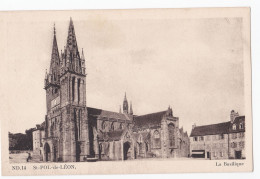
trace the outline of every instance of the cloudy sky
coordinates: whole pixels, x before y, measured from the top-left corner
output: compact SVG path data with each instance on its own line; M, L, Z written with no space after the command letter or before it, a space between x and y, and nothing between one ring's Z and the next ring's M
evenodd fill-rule
M242 24L242 19L236 18L127 18L119 13L116 18L105 13L100 13L93 15L90 10L85 16L72 15L79 49L84 48L87 72L87 106L105 109L117 112L122 104L125 91L129 101L132 101L134 114L139 115L166 110L170 104L173 109L173 115L179 117L179 124L190 133L192 123L203 125L228 121L230 112L233 109L244 115L244 86ZM59 51L64 49L66 41L70 15L59 16L38 14L34 15L26 13L19 16L9 17L2 29L5 40L4 57L7 63L1 67L5 75L1 85L6 93L0 95L5 104L4 108L10 122L10 132L23 132L39 123L43 122L46 111L46 99L44 85L45 68L49 69L53 36L53 25L55 21Z

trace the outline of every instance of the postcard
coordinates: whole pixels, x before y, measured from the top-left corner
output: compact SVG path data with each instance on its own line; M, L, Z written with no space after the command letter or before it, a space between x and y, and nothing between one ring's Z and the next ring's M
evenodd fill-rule
M209 8L110 10L28 11L12 11L0 12L0 33L3 40L0 45L1 53L1 125L2 175L55 175L173 173L208 172L253 172L252 129L251 81L250 30L250 8L239 8Z

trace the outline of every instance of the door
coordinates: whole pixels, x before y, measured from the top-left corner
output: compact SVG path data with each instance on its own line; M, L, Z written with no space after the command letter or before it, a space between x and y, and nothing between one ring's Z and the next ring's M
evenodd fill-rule
M237 159L241 159L241 151L235 151L235 158Z
M129 153L128 155L130 147L130 143L129 142L125 142L123 145L123 152L124 160L130 159L129 158Z
M46 143L44 147L45 155L45 160L46 162L50 160L50 147L48 143Z
M207 152L207 158L210 159L210 152Z

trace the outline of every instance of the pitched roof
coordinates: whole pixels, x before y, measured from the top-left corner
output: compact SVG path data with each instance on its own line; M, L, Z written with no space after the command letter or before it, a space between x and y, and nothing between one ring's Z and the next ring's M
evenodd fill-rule
M210 125L198 126L193 129L192 130L190 136L190 137L197 136L211 135L222 134L227 134L229 131L230 122L226 122L222 123L214 124Z
M125 120L129 121L131 120L126 114L114 112L104 110L95 108L87 107L88 115L88 116L90 119L94 119L95 120L104 118L117 119Z
M138 128L152 126L156 126L160 124L163 117L166 113L168 111L160 111L162 112L153 113L140 116L136 116L134 119L134 128Z

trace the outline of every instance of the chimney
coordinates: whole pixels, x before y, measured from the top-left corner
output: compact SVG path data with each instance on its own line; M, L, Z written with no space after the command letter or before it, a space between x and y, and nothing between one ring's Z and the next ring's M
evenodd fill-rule
M192 126L192 130L196 127L196 123L195 122Z
M235 118L239 116L238 112L235 112L233 109L230 114L230 119L231 123L233 123L235 119Z

